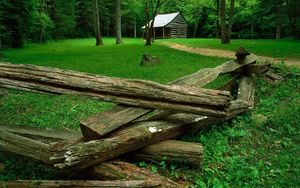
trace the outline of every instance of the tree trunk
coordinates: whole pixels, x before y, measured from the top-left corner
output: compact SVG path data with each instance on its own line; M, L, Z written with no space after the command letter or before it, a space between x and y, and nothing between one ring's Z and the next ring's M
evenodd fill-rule
M251 23L251 30L250 28L251 35L251 39L255 38L254 37L254 18L252 18Z
M121 27L122 29L121 24L122 26L121 21L121 8L122 0L118 0L114 1L116 2L116 44L122 44L122 31Z
M150 21L150 9L152 10L152 21L149 28L149 22L147 23L146 28L147 33L146 34L146 45L151 45L152 41L153 34L154 30L155 16L156 18L159 9L162 3L161 4L161 0L157 0L157 2L156 6L155 6L153 1L149 2L148 1L145 2L146 4L145 8L146 18L148 18L148 21ZM151 8L149 7L149 4L150 2Z
M174 111L180 111L215 116L226 116L225 108L229 103L230 92L200 88L163 85L150 81L113 78L94 75L63 70L55 68L49 68L30 65L18 65L6 63L0 63L0 82L3 87L26 90L36 92L45 92L59 94L68 94L89 96L98 99L134 106L156 109L156 108Z
M228 24L227 43L230 44L231 38L231 34L232 30L233 20L235 8L235 0L231 0L230 3L230 14Z
M282 39L281 38L281 26L282 25L278 24L276 30L276 40Z
M95 33L96 41L96 46L104 45L103 44L101 33L100 24L99 11L98 0L93 0L93 6L94 22Z
M222 44L227 44L227 34L226 19L225 14L226 16L226 0L220 0L220 17L221 33L221 40Z
M136 17L135 15L134 22L134 38L137 38L137 22Z
M230 3L230 13L229 17L228 24L226 24L226 0L220 0L220 16L221 32L222 44L230 44L231 37L231 33L233 21L234 11L235 4L235 0L231 0Z
M194 38L196 38L198 29L199 21L199 19L195 24L194 28L193 37Z
M105 112L97 114L84 121L81 122L81 128L83 135L89 138L98 138L105 135L110 132L146 114L151 112L151 110L131 107L117 106ZM168 84L175 85L196 86L201 87L211 82L216 79L219 75L235 71L242 67L255 62L257 58L253 55L249 55L241 64L233 61L229 61L215 68L208 68L202 69L192 74L178 79ZM165 115L165 111L155 111L155 116Z
M217 39L221 38L220 35L221 37L220 32L221 34L220 27L220 15L219 17L220 11L220 0L216 0L216 14L218 18L216 21L216 37Z
M160 142L155 144L153 144L140 150L134 152L127 155L129 159L133 159L137 161L144 161L155 162L159 163L162 161L169 163L175 162L179 162L184 164L188 164L194 167L200 167L203 160L203 146L200 144L196 143L192 143L180 141L171 140L167 140L167 141Z

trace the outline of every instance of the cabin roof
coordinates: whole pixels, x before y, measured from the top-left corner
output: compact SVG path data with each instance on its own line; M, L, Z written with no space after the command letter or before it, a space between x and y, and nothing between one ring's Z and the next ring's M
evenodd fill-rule
M175 19L180 13L181 12L175 12L177 13L162 14L158 14L155 18L154 24L154 28L161 27L163 27L167 25ZM152 20L151 20L149 24L151 24ZM145 28L145 26L142 27Z

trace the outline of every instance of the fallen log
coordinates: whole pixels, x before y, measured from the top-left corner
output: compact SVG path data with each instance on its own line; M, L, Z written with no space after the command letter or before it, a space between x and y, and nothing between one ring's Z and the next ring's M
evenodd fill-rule
M93 166L90 170L92 177L102 180L130 180L128 179L135 180L143 180L147 179L160 181L162 182L160 186L160 187L167 188L171 188L180 187L178 184L167 178L153 173L147 169L143 168L139 168L132 164L120 161L108 161L110 162L105 162L98 165Z
M250 76L242 76L240 80L238 92L237 99L244 101L249 103L249 109L253 109L254 107L254 103L255 103L254 99L255 93L255 79L253 75L248 75Z
M24 156L46 164L50 164L48 160L51 156L51 153L49 149L48 141L45 142L50 134L44 134L49 131L39 128L28 127L26 130L28 134L22 135L17 129L11 128L5 128L5 126L0 126L0 135L9 135L9 139L3 139L0 136L0 150L7 151L15 154ZM108 161L92 167L88 169L84 169L85 174L89 174L91 178L95 179L104 180L142 180L161 181L162 183L160 187L179 187L178 184L165 177L155 174L150 171L146 169L141 169L131 164L125 162L119 161ZM59 134L55 138L55 134L51 135L53 140L60 140L61 138ZM71 137L75 133L67 131L63 134L68 135L67 137ZM60 131L50 130L51 134ZM4 129L10 131L10 133L3 131ZM21 143L23 144L19 146L20 141L26 141ZM22 148L22 152L20 154L20 147ZM12 127L19 127L17 126L9 126ZM33 140L32 137L37 137ZM16 132L15 134L11 133L12 132ZM76 137L72 138L76 140ZM30 133L31 129L33 131Z
M202 145L197 143L192 143L180 141L172 140L166 140L168 141L163 141L146 147L140 150L138 150L132 153L128 154L128 158L133 159L137 161L142 161L155 162L159 163L162 161L169 163L176 162L182 162L180 163L188 164L195 167L199 167L201 164L203 160L203 155L204 149Z
M205 114L215 116L222 116L226 115L222 109L228 105L230 94L229 92L189 87L173 86L168 86L149 81L116 78L104 77L82 73L74 73L74 71L66 71L30 65L17 65L4 63L0 63L0 85L7 88L28 90L35 92L47 92L59 94L71 94L88 96L107 101L115 102L127 105L149 108L154 108L179 111L183 111L193 113Z
M17 154L21 154L23 156L31 158L36 160L41 161L46 164L50 164L49 161L49 156L51 156L51 153L49 149L49 145L29 138L24 137L11 133L4 131L0 131L0 149L13 153Z
M60 187L67 188L113 188L117 187L122 188L143 187L160 187L160 186L162 182L160 181L146 180L125 180L103 181L81 180L38 180L34 181L26 180L18 180L14 181L9 181L5 182L5 181L1 182L1 185L6 188L18 188L22 187L31 188L62 188Z
M48 143L53 142L55 142L69 139L80 138L83 136L80 132L60 130L46 129L44 129L36 127L22 126L9 125L3 126L5 125L0 125L0 131L5 131L7 132L16 134L37 140Z
M114 130L128 123L137 119L142 116L151 112L151 110L139 108L119 106L116 106L108 111L97 114L86 120L81 122L80 125L83 135L90 140L100 138ZM225 63L214 68L208 68L202 69L192 74L178 79L168 84L171 85L181 85L190 86L201 87L211 82L216 79L219 75L235 71L243 67L256 62L256 56L252 55L246 57L242 63L239 63L235 61L229 61ZM160 111L159 113L157 112L154 114L160 114L164 113L164 111ZM170 114L170 112L167 113Z
M206 116L198 116L194 119L190 119L189 122L185 121L180 121L180 118L176 119L172 121L165 119L154 121L146 121L134 123L125 127L127 128L117 130L109 135L108 138L84 142L81 140L76 140L63 143L56 143L51 146L51 150L54 154L49 160L58 168L85 168L117 157L121 155L147 146L155 143L173 138L186 132L190 122L195 124L195 120L199 126L203 126L207 123L217 123L223 121L247 110L250 105L243 103L241 104L245 105L238 109L238 111L232 110L231 115L225 118L209 118Z

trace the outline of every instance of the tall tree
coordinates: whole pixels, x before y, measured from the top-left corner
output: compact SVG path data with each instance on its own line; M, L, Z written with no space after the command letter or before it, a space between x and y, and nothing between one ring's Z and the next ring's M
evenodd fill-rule
M220 0L219 7L220 5L220 17L221 35L221 43L224 44L229 44L231 39L231 34L233 22L234 11L235 5L235 0L230 0L230 5L229 18L230 19L226 20L226 0Z
M99 11L98 0L93 0L93 8L94 22L95 32L96 42L96 46L104 45L103 44L102 37L101 35L100 24Z
M167 1L160 0L156 0L156 4L154 0L145 0L144 3L145 13L146 23L147 23L145 27L146 31L146 45L151 45L152 41L153 34L154 30L155 17L157 16L159 9L164 2L166 2Z
M117 0L115 1L116 3L116 44L122 44L122 24L121 19L122 21L121 8L122 0Z

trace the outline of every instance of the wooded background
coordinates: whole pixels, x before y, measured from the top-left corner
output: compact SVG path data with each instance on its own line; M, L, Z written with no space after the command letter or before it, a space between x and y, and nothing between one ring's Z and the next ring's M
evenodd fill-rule
M300 39L300 0L183 0L165 0L159 10L159 13L181 12L185 17L188 23L188 37L202 37L219 38L221 35L220 23L226 24L230 28L232 23L232 38L291 38ZM94 28L94 21L95 17L93 11L94 5L93 1L81 0L0 0L0 48L7 47L22 47L25 42L36 42L43 43L48 40L54 40L70 38L81 38L92 37L95 35ZM118 30L116 22L121 14L122 25L122 37L139 37L143 36L143 30L140 28L146 23L145 14L145 3L150 0L122 0L121 5L121 13L117 13L119 0L97 0L99 12L101 35L107 37L115 37ZM222 9L225 14L225 22L222 22L222 13ZM225 2L225 9L221 7ZM233 13L231 19L230 12Z

